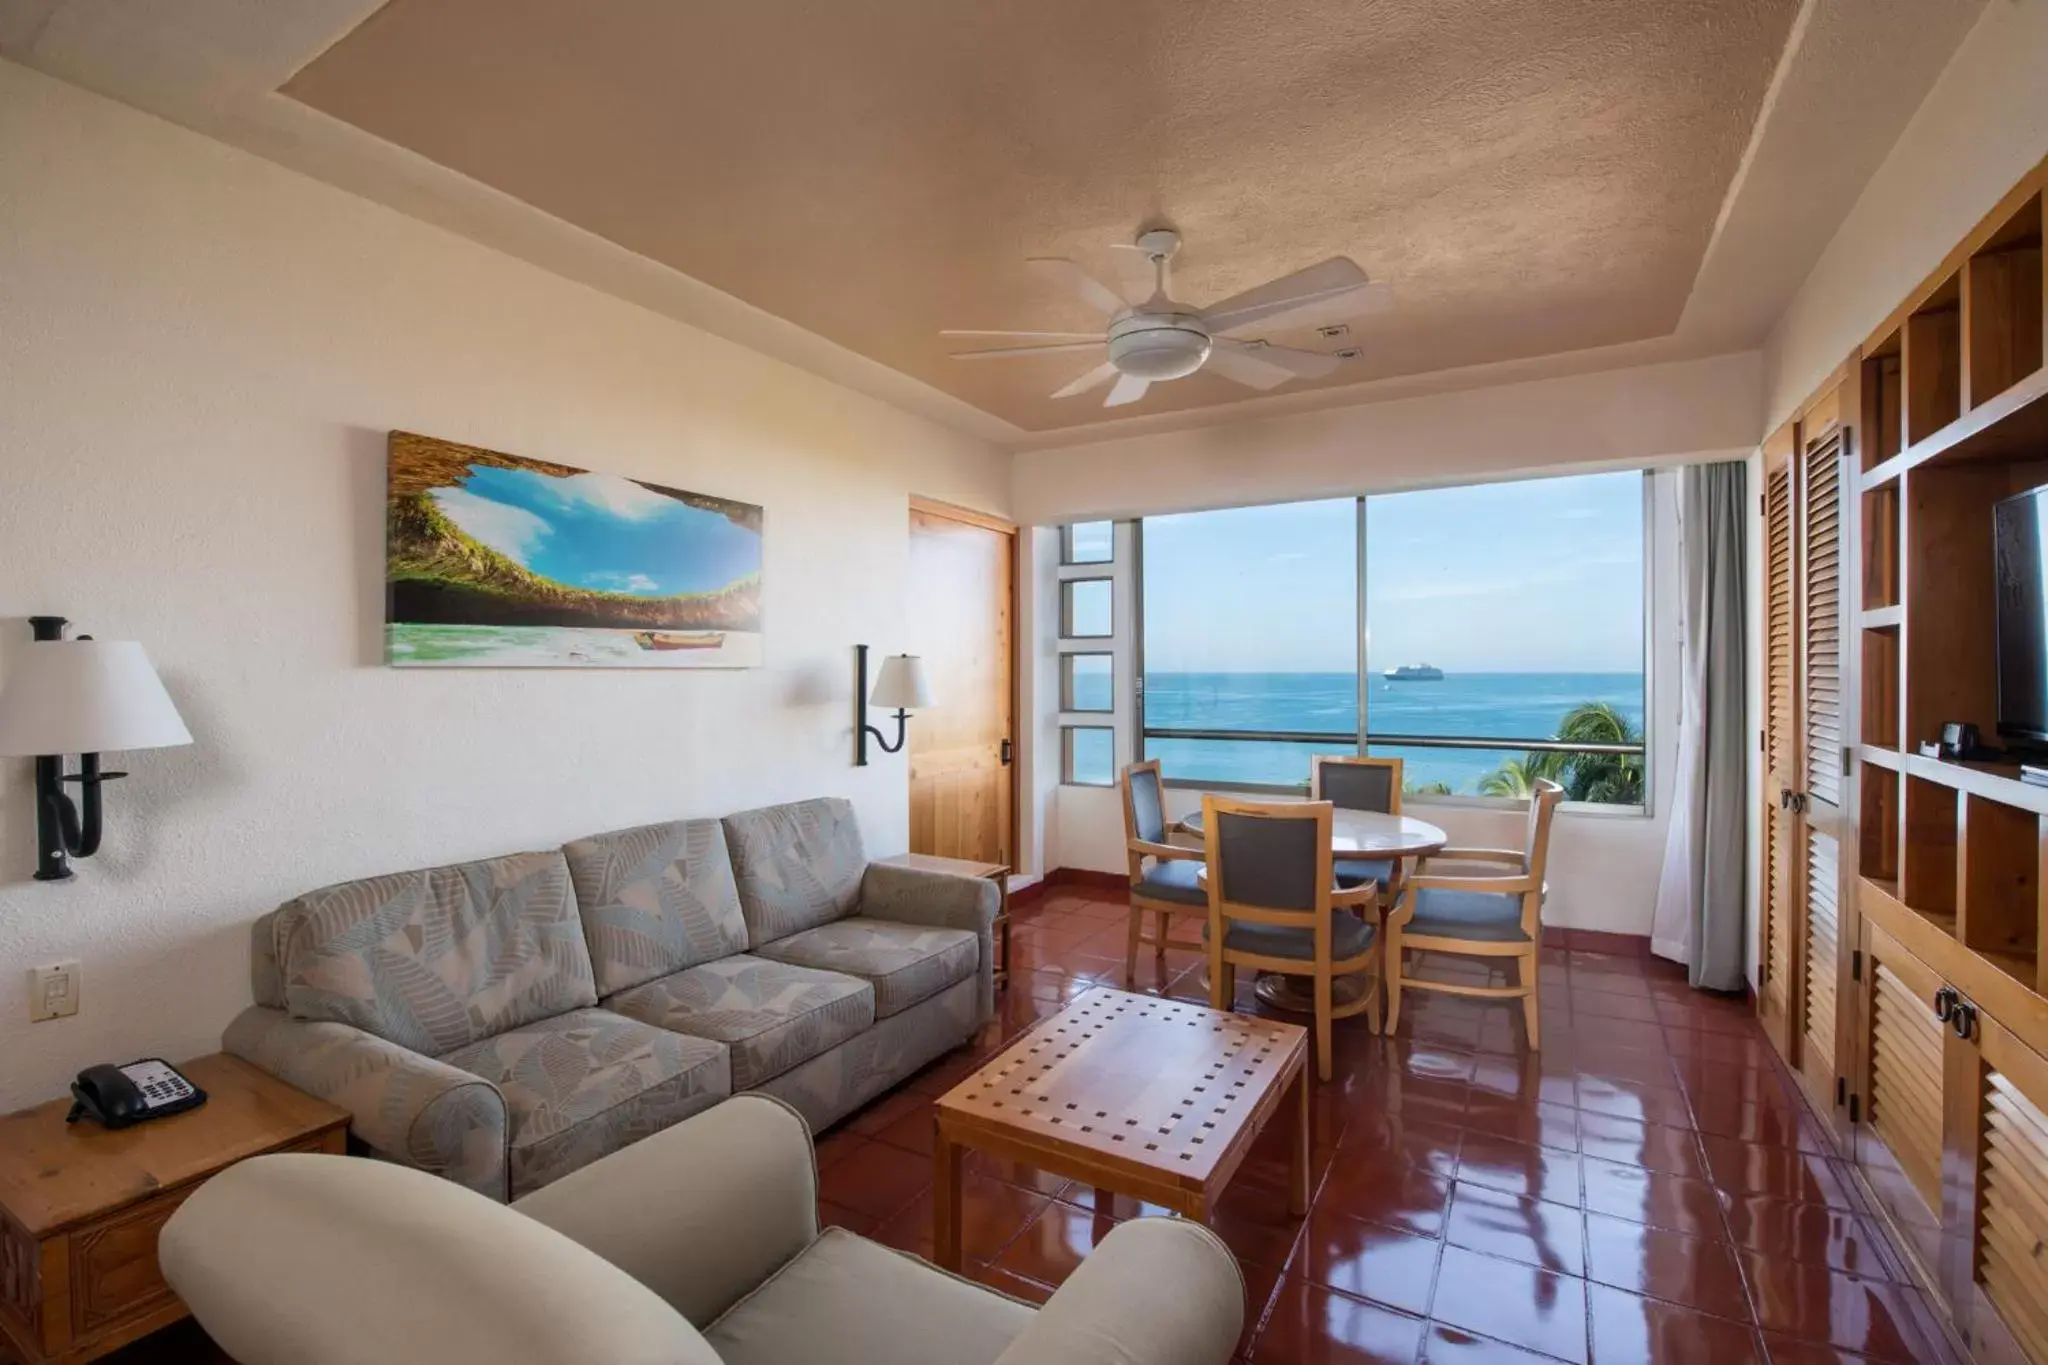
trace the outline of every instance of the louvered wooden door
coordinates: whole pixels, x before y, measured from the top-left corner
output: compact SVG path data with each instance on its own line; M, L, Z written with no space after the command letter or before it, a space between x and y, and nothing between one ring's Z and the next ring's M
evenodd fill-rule
M1943 983L1934 971L1873 924L1865 923L1862 934L1860 1050L1865 1060L1861 1122L1855 1130L1854 1156L1911 1252L1933 1279L1941 1262L1946 1027L1934 1010Z
M1823 1113L1832 1112L1838 1093L1838 1036L1845 891L1842 850L1851 841L1846 796L1848 770L1844 697L1844 573L1849 434L1838 391L1809 408L1798 426L1798 515L1799 785L1790 804L1794 837L1800 841L1805 916L1802 926L1798 1067L1812 1097Z
M1955 1194L1975 1216L1957 1219L1957 1226L1975 1235L1956 1236L1956 1263L1951 1266L1959 1317L1978 1360L2048 1362L2048 1062L1987 1016L1973 1020L1974 1043L1960 1079L1972 1085L1976 1101L1966 1130L1950 1143L1952 1151L1979 1153L1976 1163L1951 1162L1959 1171Z
M1767 442L1764 452L1763 537L1765 551L1766 689L1763 743L1765 766L1762 866L1763 874L1758 1010L1767 1034L1787 1060L1797 1062L1798 967L1803 951L1803 852L1789 798L1798 790L1801 738L1797 721L1798 673L1798 487L1794 432L1789 426Z

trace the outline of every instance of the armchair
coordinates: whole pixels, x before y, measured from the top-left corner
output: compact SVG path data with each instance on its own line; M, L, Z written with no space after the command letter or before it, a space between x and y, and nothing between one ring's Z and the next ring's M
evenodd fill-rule
M1531 794L1524 850L1449 848L1432 857L1422 870L1406 878L1398 901L1386 924L1387 1034L1397 1030L1403 988L1429 989L1474 997L1520 999L1530 1048L1540 1048L1540 997L1538 971L1546 865L1552 821L1564 791L1557 783L1543 778ZM1405 974L1404 949L1514 960L1517 984L1495 986L1412 977ZM1428 869L1446 864L1479 864L1506 870L1449 876Z
M362 1159L305 1155L262 1156L233 1166L192 1194L163 1228L158 1251L166 1278L211 1336L241 1365L555 1365L765 1365L813 1361L873 1365L1223 1365L1235 1351L1243 1314L1243 1284L1231 1255L1208 1229L1179 1219L1142 1219L1117 1227L1040 1310L836 1228L817 1228L815 1162L804 1121L779 1100L743 1095L571 1173L507 1207L416 1170Z

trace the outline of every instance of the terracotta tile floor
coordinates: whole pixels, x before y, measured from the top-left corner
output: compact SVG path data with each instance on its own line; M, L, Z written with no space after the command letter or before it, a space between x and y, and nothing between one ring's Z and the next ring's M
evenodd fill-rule
M1239 1256L1248 1289L1243 1365L1381 1361L1466 1365L1503 1361L1789 1363L1950 1360L1926 1305L1770 1051L1746 1004L1692 992L1672 965L1625 954L1635 941L1572 933L1541 964L1544 1048L1528 1054L1515 1007L1422 992L1407 997L1399 1038L1374 1037L1359 1019L1338 1024L1334 1080L1315 1095L1314 1200L1306 1220L1286 1216L1284 1131L1260 1145L1222 1201L1214 1226ZM819 1142L822 1218L920 1255L931 1252L931 1102L1021 1031L1094 984L1119 984L1127 911L1119 896L1062 890L1017 912L1014 978L985 1034L824 1135ZM1117 1221L1158 1211L1121 1198L1097 1210L1092 1189L975 1155L969 1162L964 1237L973 1276L1014 1296L1042 1302ZM112 1358L124 1365L221 1360L188 1324ZM1140 987L1206 1003L1198 959L1181 953L1141 964Z
M1285 1215L1283 1132L1259 1146L1224 1199L1214 1224L1239 1257L1249 1289L1241 1362L1677 1362L1942 1361L1951 1358L1926 1304L1769 1048L1746 1003L1693 992L1673 965L1633 955L1634 941L1574 933L1543 954L1543 1049L1530 1055L1514 1007L1428 992L1408 995L1398 1039L1374 1037L1359 1019L1338 1024L1334 1080L1315 1095L1314 1200L1306 1220ZM929 1103L1018 1033L1094 984L1119 985L1127 910L1119 896L1064 888L1017 913L1014 978L985 1036L828 1133L820 1143L822 1217L909 1251L930 1253ZM1092 1189L980 1158L970 1160L965 1242L972 1275L1013 1295L1043 1301L1118 1220L1156 1211L1124 1201L1097 1211ZM1141 963L1140 988L1206 1002L1199 959L1179 953Z

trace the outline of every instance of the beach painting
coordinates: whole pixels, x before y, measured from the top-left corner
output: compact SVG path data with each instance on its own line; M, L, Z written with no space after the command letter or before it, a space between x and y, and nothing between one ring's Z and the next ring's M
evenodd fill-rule
M392 432L388 452L386 660L399 667L737 668L761 664L762 507L403 432Z

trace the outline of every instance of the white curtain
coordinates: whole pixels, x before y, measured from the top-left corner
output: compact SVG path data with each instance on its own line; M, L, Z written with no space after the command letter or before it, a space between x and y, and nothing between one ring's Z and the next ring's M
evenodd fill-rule
M1667 845L1653 922L1652 949L1657 954L1686 964L1692 985L1732 992L1744 987L1744 882L1746 863L1745 775L1746 771L1745 554L1746 468L1740 461L1688 467L1679 474L1682 607L1680 734Z

